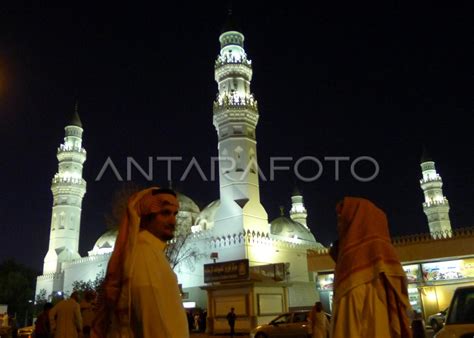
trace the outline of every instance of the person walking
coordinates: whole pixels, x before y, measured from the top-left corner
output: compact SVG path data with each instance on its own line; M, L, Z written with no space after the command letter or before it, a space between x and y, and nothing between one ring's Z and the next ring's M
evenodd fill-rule
M329 252L336 262L333 305L334 309L332 319L332 338L356 338L377 337L396 338L394 337L412 338L412 333L410 327L409 314L412 310L408 299L407 282L406 276L391 242L385 213L370 201L362 198L346 197L336 207L338 219L337 228L339 237L338 242Z
M421 314L422 313L418 311L414 311L413 316L414 314L413 322L412 320L411 326L412 330L413 338L426 338L427 336L426 334L425 323Z
M95 316L95 305L96 293L91 290L86 290L84 293L84 299L80 303L80 308L83 321L83 328L82 332L83 334L83 338L89 338L93 320Z
M73 292L69 299L60 301L49 312L49 316L52 334L54 338L79 338L82 331L82 320L79 303L79 295L77 292Z
M232 307L226 317L230 328L230 337L234 337L235 331L235 327L236 315L234 311L235 309Z
M119 232L112 255L107 268L107 272L98 298L97 313L92 326L91 338L135 337L144 338L189 338L189 333L186 316L176 276L172 270L165 254L166 242L174 238L179 203L175 192L169 189L162 189L154 187L139 192L133 195L129 199L126 213L120 225Z
M51 333L51 329L49 317L49 313L52 308L53 308L53 304L49 302L48 302L43 305L43 310L38 316L35 323L35 330L34 330L36 338L50 338L52 337Z
M327 338L329 334L329 328L330 324L325 312L324 313L322 303L318 301L312 308L309 318L311 325L312 334L312 338Z

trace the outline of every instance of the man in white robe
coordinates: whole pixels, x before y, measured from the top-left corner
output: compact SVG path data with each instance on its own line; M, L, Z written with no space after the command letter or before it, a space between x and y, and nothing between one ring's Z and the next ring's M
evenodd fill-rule
M80 333L82 332L82 320L79 302L79 296L77 292L73 292L68 300L63 300L58 303L50 310L49 315L52 333L54 338L78 338Z
M127 214L121 224L113 254L109 263L103 287L102 300L99 296L99 306L97 316L93 325L92 338L114 337L127 338L189 338L189 333L187 320L183 306L176 276L172 270L164 252L167 241L173 239L176 226L176 217L179 207L179 203L174 192L168 189L149 188L134 195L129 199Z

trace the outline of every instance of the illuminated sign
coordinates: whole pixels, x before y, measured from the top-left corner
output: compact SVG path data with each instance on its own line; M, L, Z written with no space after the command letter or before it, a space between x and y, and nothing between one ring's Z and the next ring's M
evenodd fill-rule
M422 264L423 278L426 281L451 280L469 278L474 278L474 259L470 258L472 259L456 260L439 262L429 263Z
M284 263L277 263L275 264L270 264L250 267L250 276L252 280L268 280L283 281L285 278L285 271L286 271Z
M417 264L413 264L411 265L404 265L403 267L403 271L404 269L407 279L408 283L413 283L419 281L420 277L419 270L419 265Z
M332 273L328 274L318 274L317 281L317 288L320 290L332 290L333 288L334 278L334 274Z
M247 258L242 260L230 261L226 262L207 264L204 265L204 282L208 283L220 281L239 280L249 280L249 262Z

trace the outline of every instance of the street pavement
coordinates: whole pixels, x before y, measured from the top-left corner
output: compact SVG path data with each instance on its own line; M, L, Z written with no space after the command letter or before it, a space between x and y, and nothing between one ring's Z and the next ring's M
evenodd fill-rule
M229 337L231 336L226 335L210 335L203 333L191 333L191 338L208 338L213 337L218 338L223 337L221 338ZM427 333L426 337L428 338L432 338L434 334L433 330L430 328L426 328L426 333ZM243 338L249 338L249 335L237 335L234 337Z

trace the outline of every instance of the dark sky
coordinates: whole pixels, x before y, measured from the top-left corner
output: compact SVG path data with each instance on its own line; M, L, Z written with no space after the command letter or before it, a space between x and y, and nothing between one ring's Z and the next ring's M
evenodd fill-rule
M345 195L363 196L372 200L387 212L392 235L402 235L429 231L422 208L423 196L419 184L421 147L425 144L444 182L444 192L450 202L452 227L472 226L474 205L473 168L473 45L472 2L444 4L439 7L431 3L342 6L295 1L272 7L256 1L239 1L234 10L246 38L245 47L253 66L252 91L259 102L260 120L257 128L258 158L264 173L269 173L270 157L293 157L292 167L301 156L314 156L323 163L323 173L318 180L306 183L296 178L292 171L275 173L275 182L261 182L261 199L271 219L278 217L280 204L289 210L291 192L296 184L303 193L309 215L309 223L317 239L327 246L335 237L334 204ZM110 209L111 195L121 185L109 170L99 182L95 180L107 157L111 158L125 177L127 155L145 166L150 156L181 156L184 160L172 168L175 186L194 200L201 207L218 198L218 182L204 182L195 170L183 183L178 180L193 155L207 174L211 156L217 156L217 137L212 121L212 102L217 92L214 76L214 62L219 50L218 38L227 14L225 2L207 6L202 2L167 2L153 7L108 7L86 6L78 8L2 8L0 14L0 141L1 147L0 260L10 256L40 271L48 245L52 200L50 189L51 178L57 170L56 149L61 142L77 96L84 129L84 145L88 153L83 175L89 187L83 202L80 249L84 256L105 229L104 214ZM370 182L360 183L351 176L348 162L341 164L339 181L334 180L334 164L323 159L328 156L373 157L381 168L378 176ZM166 185L166 165L154 161L153 184ZM373 166L358 166L360 175L373 173ZM150 184L136 171L132 181L145 185ZM316 168L308 164L302 168L308 176L314 175Z

